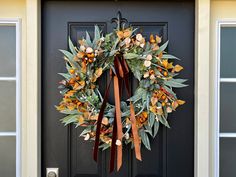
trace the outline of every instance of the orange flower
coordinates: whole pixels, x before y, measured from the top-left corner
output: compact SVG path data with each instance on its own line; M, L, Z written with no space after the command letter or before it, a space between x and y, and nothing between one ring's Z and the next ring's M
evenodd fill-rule
M150 36L150 41L149 39L150 43L155 43L156 42L154 38L154 35L152 33Z
M86 65L86 61L83 61L81 64L81 68L82 66L81 71L82 73L86 73L87 68Z
M150 111L154 113L155 114L160 115L164 114L163 113L162 107L152 106L150 106Z
M74 96L74 95L76 92L76 90L71 90L69 91L64 95L66 99L67 98Z
M88 53L87 56L89 58L94 58L95 56L95 54L93 53Z
M74 69L70 69L69 73L70 71L70 74L75 74L75 70Z
M101 67L96 70L94 75L92 79L91 80L92 82L96 82L97 78L98 78L102 75L103 71L103 69Z
M183 67L177 64L177 66L176 64L172 70L172 72L180 72L183 68Z
M85 81L80 81L75 83L73 88L74 90L78 90L82 89L85 85Z
M156 36L156 41L159 45L160 42L161 44L162 38L157 35Z
M85 53L84 52L80 52L80 50L77 54L77 57L81 59L85 57Z
M117 31L117 35L119 39L121 39L125 36L124 35L123 31Z
M126 38L131 36L132 32L130 29L127 29L123 31L123 37Z

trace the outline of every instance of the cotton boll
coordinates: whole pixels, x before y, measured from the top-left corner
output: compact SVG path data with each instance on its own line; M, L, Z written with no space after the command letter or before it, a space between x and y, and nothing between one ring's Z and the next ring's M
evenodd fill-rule
M143 37L142 38L142 33L141 35L140 33L136 35L136 39L137 41L141 41Z
M116 140L116 145L119 146L122 144L120 140Z
M150 67L151 65L151 61L147 60L144 61L144 66L146 67Z
M86 50L86 53L92 53L93 51L94 50L90 47L89 46Z
M85 137L84 138L85 141L89 140L90 136L88 133L87 133Z

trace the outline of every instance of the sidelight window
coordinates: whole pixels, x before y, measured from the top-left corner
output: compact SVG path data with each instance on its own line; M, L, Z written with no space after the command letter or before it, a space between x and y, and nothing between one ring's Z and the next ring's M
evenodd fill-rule
M20 24L19 20L5 19L0 19L0 176L9 177L20 177L20 60Z
M217 134L218 150L218 164L219 168L218 177L236 177L236 170L235 166L236 162L236 22L219 22L218 45L218 99L218 130Z

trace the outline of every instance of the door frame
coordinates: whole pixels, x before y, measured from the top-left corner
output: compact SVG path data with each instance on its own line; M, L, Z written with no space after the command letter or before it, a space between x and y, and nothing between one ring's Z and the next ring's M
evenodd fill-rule
M26 45L27 49L26 58L27 62L26 67L26 75L24 79L27 81L26 86L27 91L26 100L26 114L27 128L23 130L27 136L23 143L26 144L27 151L22 151L23 155L22 161L27 162L22 164L22 176L31 177L41 177L41 134L41 107L40 109L41 101L41 73L41 17L41 0L26 0L26 18L27 40ZM210 112L209 110L210 106L210 88L209 69L210 65L209 61L210 41L210 0L196 0L195 3L195 74L194 93L195 94L194 111L195 127L194 134L194 177L210 176L210 153L209 154L210 146L210 120L209 116Z

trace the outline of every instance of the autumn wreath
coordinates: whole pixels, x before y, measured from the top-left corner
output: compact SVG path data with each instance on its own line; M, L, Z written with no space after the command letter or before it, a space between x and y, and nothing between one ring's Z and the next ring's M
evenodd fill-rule
M184 68L178 64L174 65L173 61L179 59L165 52L168 42L161 45L161 37L152 35L148 41L140 33L136 33L132 27L115 30L112 32L103 36L98 26L95 26L94 37L92 41L88 33L86 33L85 39L78 40L79 46L75 47L69 38L69 45L70 51L62 50L66 63L67 73L58 73L65 78L60 83L60 92L64 97L56 109L67 116L61 120L66 125L73 124L77 127L83 127L84 129L80 136L84 136L84 140L95 140L94 153L94 159L97 160L97 154L98 148L106 149L111 147L111 157L110 170L112 171L114 166L115 153L117 157L117 171L121 167L122 161L122 145L131 143L135 150L136 158L141 160L140 147L142 143L147 149L151 150L149 138L154 138L157 134L160 123L169 128L167 118L169 113L176 110L178 106L184 104L184 101L178 99L172 88L178 88L186 86L184 83L186 79L176 79L175 76ZM105 94L99 92L98 79L107 69L110 74L110 79ZM139 82L139 84L133 95L131 95L128 77L130 71ZM115 105L108 103L109 91L112 79L114 86L114 91ZM130 98L127 100L120 100L120 86L123 82L125 89Z

